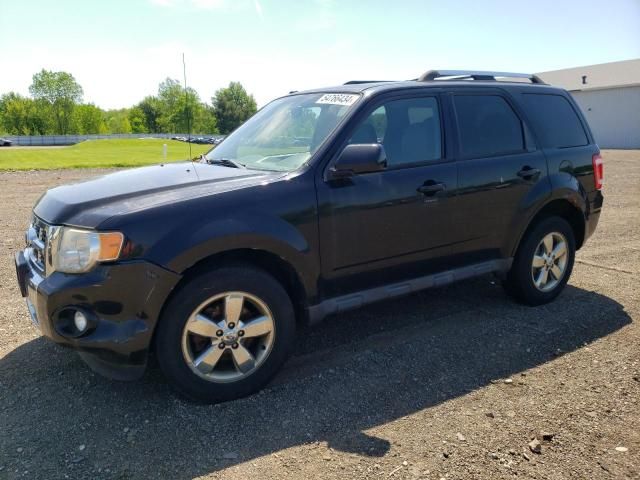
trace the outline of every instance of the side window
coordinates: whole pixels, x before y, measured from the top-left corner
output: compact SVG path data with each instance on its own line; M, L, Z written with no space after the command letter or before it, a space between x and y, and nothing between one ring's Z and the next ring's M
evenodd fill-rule
M539 136L543 147L550 148L563 148L588 145L588 139L581 123L575 111L567 99L561 95L545 94L523 94L523 103L534 127Z
M387 124L387 116L385 107L381 106L374 111L370 116L370 121L376 133L377 138L379 142L383 141L386 132Z
M456 95L454 100L460 140L461 153L463 157L477 157L494 156L524 151L525 145L522 122L505 99L497 95Z
M437 99L433 97L415 98L389 101L372 112L357 128L348 143L380 143L384 146L387 156L387 162L389 166L395 166L412 164L437 160L442 157L440 121L440 116Z

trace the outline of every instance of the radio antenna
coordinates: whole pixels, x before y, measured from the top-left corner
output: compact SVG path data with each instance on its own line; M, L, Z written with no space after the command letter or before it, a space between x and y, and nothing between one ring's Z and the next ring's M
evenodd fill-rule
M182 54L183 68L184 87L185 95L185 105L187 116L187 123L189 151L189 160L192 160L191 132L191 115L189 103L189 99L187 87L186 70L185 56L184 53Z

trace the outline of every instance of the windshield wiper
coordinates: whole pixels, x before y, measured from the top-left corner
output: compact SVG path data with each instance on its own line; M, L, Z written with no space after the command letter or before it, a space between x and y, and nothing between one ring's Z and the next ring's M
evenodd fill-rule
M241 168L243 169L247 167L243 164L228 158L211 159L207 159L203 154L200 158L204 161L209 164L218 165L235 168Z

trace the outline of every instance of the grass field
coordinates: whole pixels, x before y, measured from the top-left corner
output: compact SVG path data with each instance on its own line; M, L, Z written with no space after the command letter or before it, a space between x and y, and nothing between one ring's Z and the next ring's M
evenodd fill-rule
M189 155L189 145L182 142L164 139L120 139L116 140L89 140L69 147L36 148L12 147L0 148L0 170L42 170L72 168L123 167L130 167L164 162L163 151L163 144L167 144L167 156L166 161L172 161L188 159ZM207 151L211 145L193 145L191 150L194 157Z

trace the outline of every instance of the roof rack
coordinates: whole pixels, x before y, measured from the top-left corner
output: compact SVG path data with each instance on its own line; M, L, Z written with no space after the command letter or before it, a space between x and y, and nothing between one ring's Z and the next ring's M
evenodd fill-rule
M543 80L534 74L505 72L483 71L451 70L429 70L423 74L417 79L418 81L451 80L481 80L496 81L503 78L512 78L527 79L534 84L544 84Z
M364 83L379 83L394 82L391 80L352 80L344 83L343 85L366 84Z

